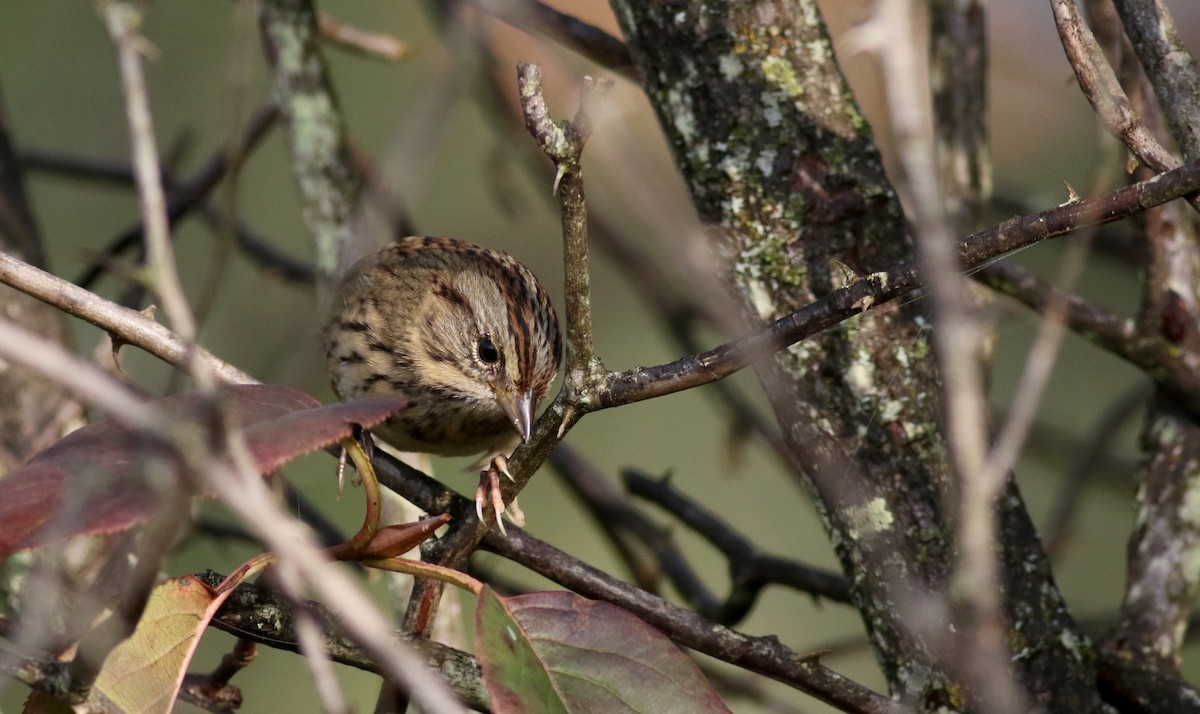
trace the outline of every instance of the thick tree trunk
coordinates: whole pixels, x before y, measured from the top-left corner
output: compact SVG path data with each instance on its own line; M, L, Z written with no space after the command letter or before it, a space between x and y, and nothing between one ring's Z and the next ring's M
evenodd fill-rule
M715 227L725 277L751 321L773 320L838 287L847 268L864 275L912 258L900 205L884 174L877 149L837 65L827 32L811 0L744 2L634 2L615 0L613 4L650 98L703 221ZM947 637L906 621L929 593L946 593L954 564L952 488L939 421L939 384L923 320L913 306L871 311L858 321L792 347L758 370L788 442L806 466L797 479L812 495L853 588L854 598L893 690L923 709L965 706L965 698L947 666ZM1019 496L1013 487L999 505L1009 613L1009 641L1020 642L1016 664L1032 696L1050 711L1084 712L1100 706L1084 640L1076 633Z

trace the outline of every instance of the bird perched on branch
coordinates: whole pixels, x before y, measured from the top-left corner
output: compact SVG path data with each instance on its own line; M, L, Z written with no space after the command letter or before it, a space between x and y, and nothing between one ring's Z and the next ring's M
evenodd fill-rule
M522 440L529 440L537 404L545 397L561 362L562 349L557 317L546 292L530 270L506 254L450 238L408 237L390 244L351 267L338 289L325 331L326 364L336 394L342 399L398 393L408 397L409 406L372 432L399 450L444 455L482 454L481 464L489 462L476 493L476 506L481 518L484 503L490 501L499 523L504 508L497 472L509 475L505 459Z

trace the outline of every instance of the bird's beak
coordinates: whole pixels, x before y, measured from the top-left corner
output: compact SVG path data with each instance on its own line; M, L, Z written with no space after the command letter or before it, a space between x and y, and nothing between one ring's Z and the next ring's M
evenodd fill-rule
M504 412L510 419L524 442L528 442L532 431L535 400L532 390L521 393L513 394L503 390L496 390L496 398L499 405Z

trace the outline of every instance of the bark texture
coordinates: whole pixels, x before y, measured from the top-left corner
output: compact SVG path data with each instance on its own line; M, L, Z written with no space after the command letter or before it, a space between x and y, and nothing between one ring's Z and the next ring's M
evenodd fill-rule
M869 130L837 66L828 34L813 2L633 2L612 2L639 73L703 221L713 226L724 275L751 322L773 320L841 285L849 271L868 274L913 258L900 206L887 180ZM922 709L965 706L966 698L946 664L954 659L937 627L917 628L900 623L929 603L931 593L946 593L954 557L948 475L939 418L939 385L924 319L913 306L867 312L861 319L793 346L758 370L787 441L805 466L797 479L813 497L853 589L853 596L893 690ZM999 505L1010 612L1009 632L1023 680L1037 700L1050 711L1091 711L1099 706L1086 641L1077 635L1018 494L1011 488Z

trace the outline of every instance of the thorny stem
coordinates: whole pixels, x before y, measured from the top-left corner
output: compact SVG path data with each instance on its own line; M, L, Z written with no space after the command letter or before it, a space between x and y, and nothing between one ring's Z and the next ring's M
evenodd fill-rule
M181 370L187 369L189 351L221 381L233 384L258 383L253 377L198 346L190 347L177 333L139 312L120 305L0 251L0 282L56 307L109 333L116 344L129 344L140 348Z
M518 85L527 128L543 150L555 163L557 171L556 185L562 205L566 294L567 370L562 391L538 421L529 442L518 447L507 463L514 480L500 484L505 503L512 501L547 457L554 446L580 417L606 375L593 350L585 202L580 164L583 149L592 127L590 104L606 93L611 83L585 81L583 101L575 123L551 121L541 89L540 66L522 62L518 68ZM427 553L426 560L450 567L460 567L476 548L491 525L492 516L485 512L483 521L468 513L456 518L450 532ZM436 584L417 581L405 617L405 625L412 634L426 634L432 623L441 589Z
M585 400L604 371L594 352L590 297L590 276L586 206L581 162L583 149L593 129L593 105L607 95L612 82L584 78L581 105L573 122L556 122L550 119L542 89L540 65L519 62L517 71L520 100L527 128L544 153L555 163L556 175L554 187L560 198L563 237L567 358L564 388L575 400Z
M639 367L623 372L610 374L595 409L608 408L682 391L723 379L765 355L827 329L855 315L918 289L922 285L915 263L904 263L885 271L865 275L779 319L763 330L704 352L652 367ZM1200 162L1194 162L1099 197L1070 202L1036 214L1012 218L994 227L972 234L957 245L962 266L968 270L979 268L1010 252L1087 227L1113 222L1200 190ZM1173 351L1175 347L1146 342L1129 333L1124 338L1106 342L1104 347L1142 368L1177 397L1189 410L1200 414L1200 380Z

